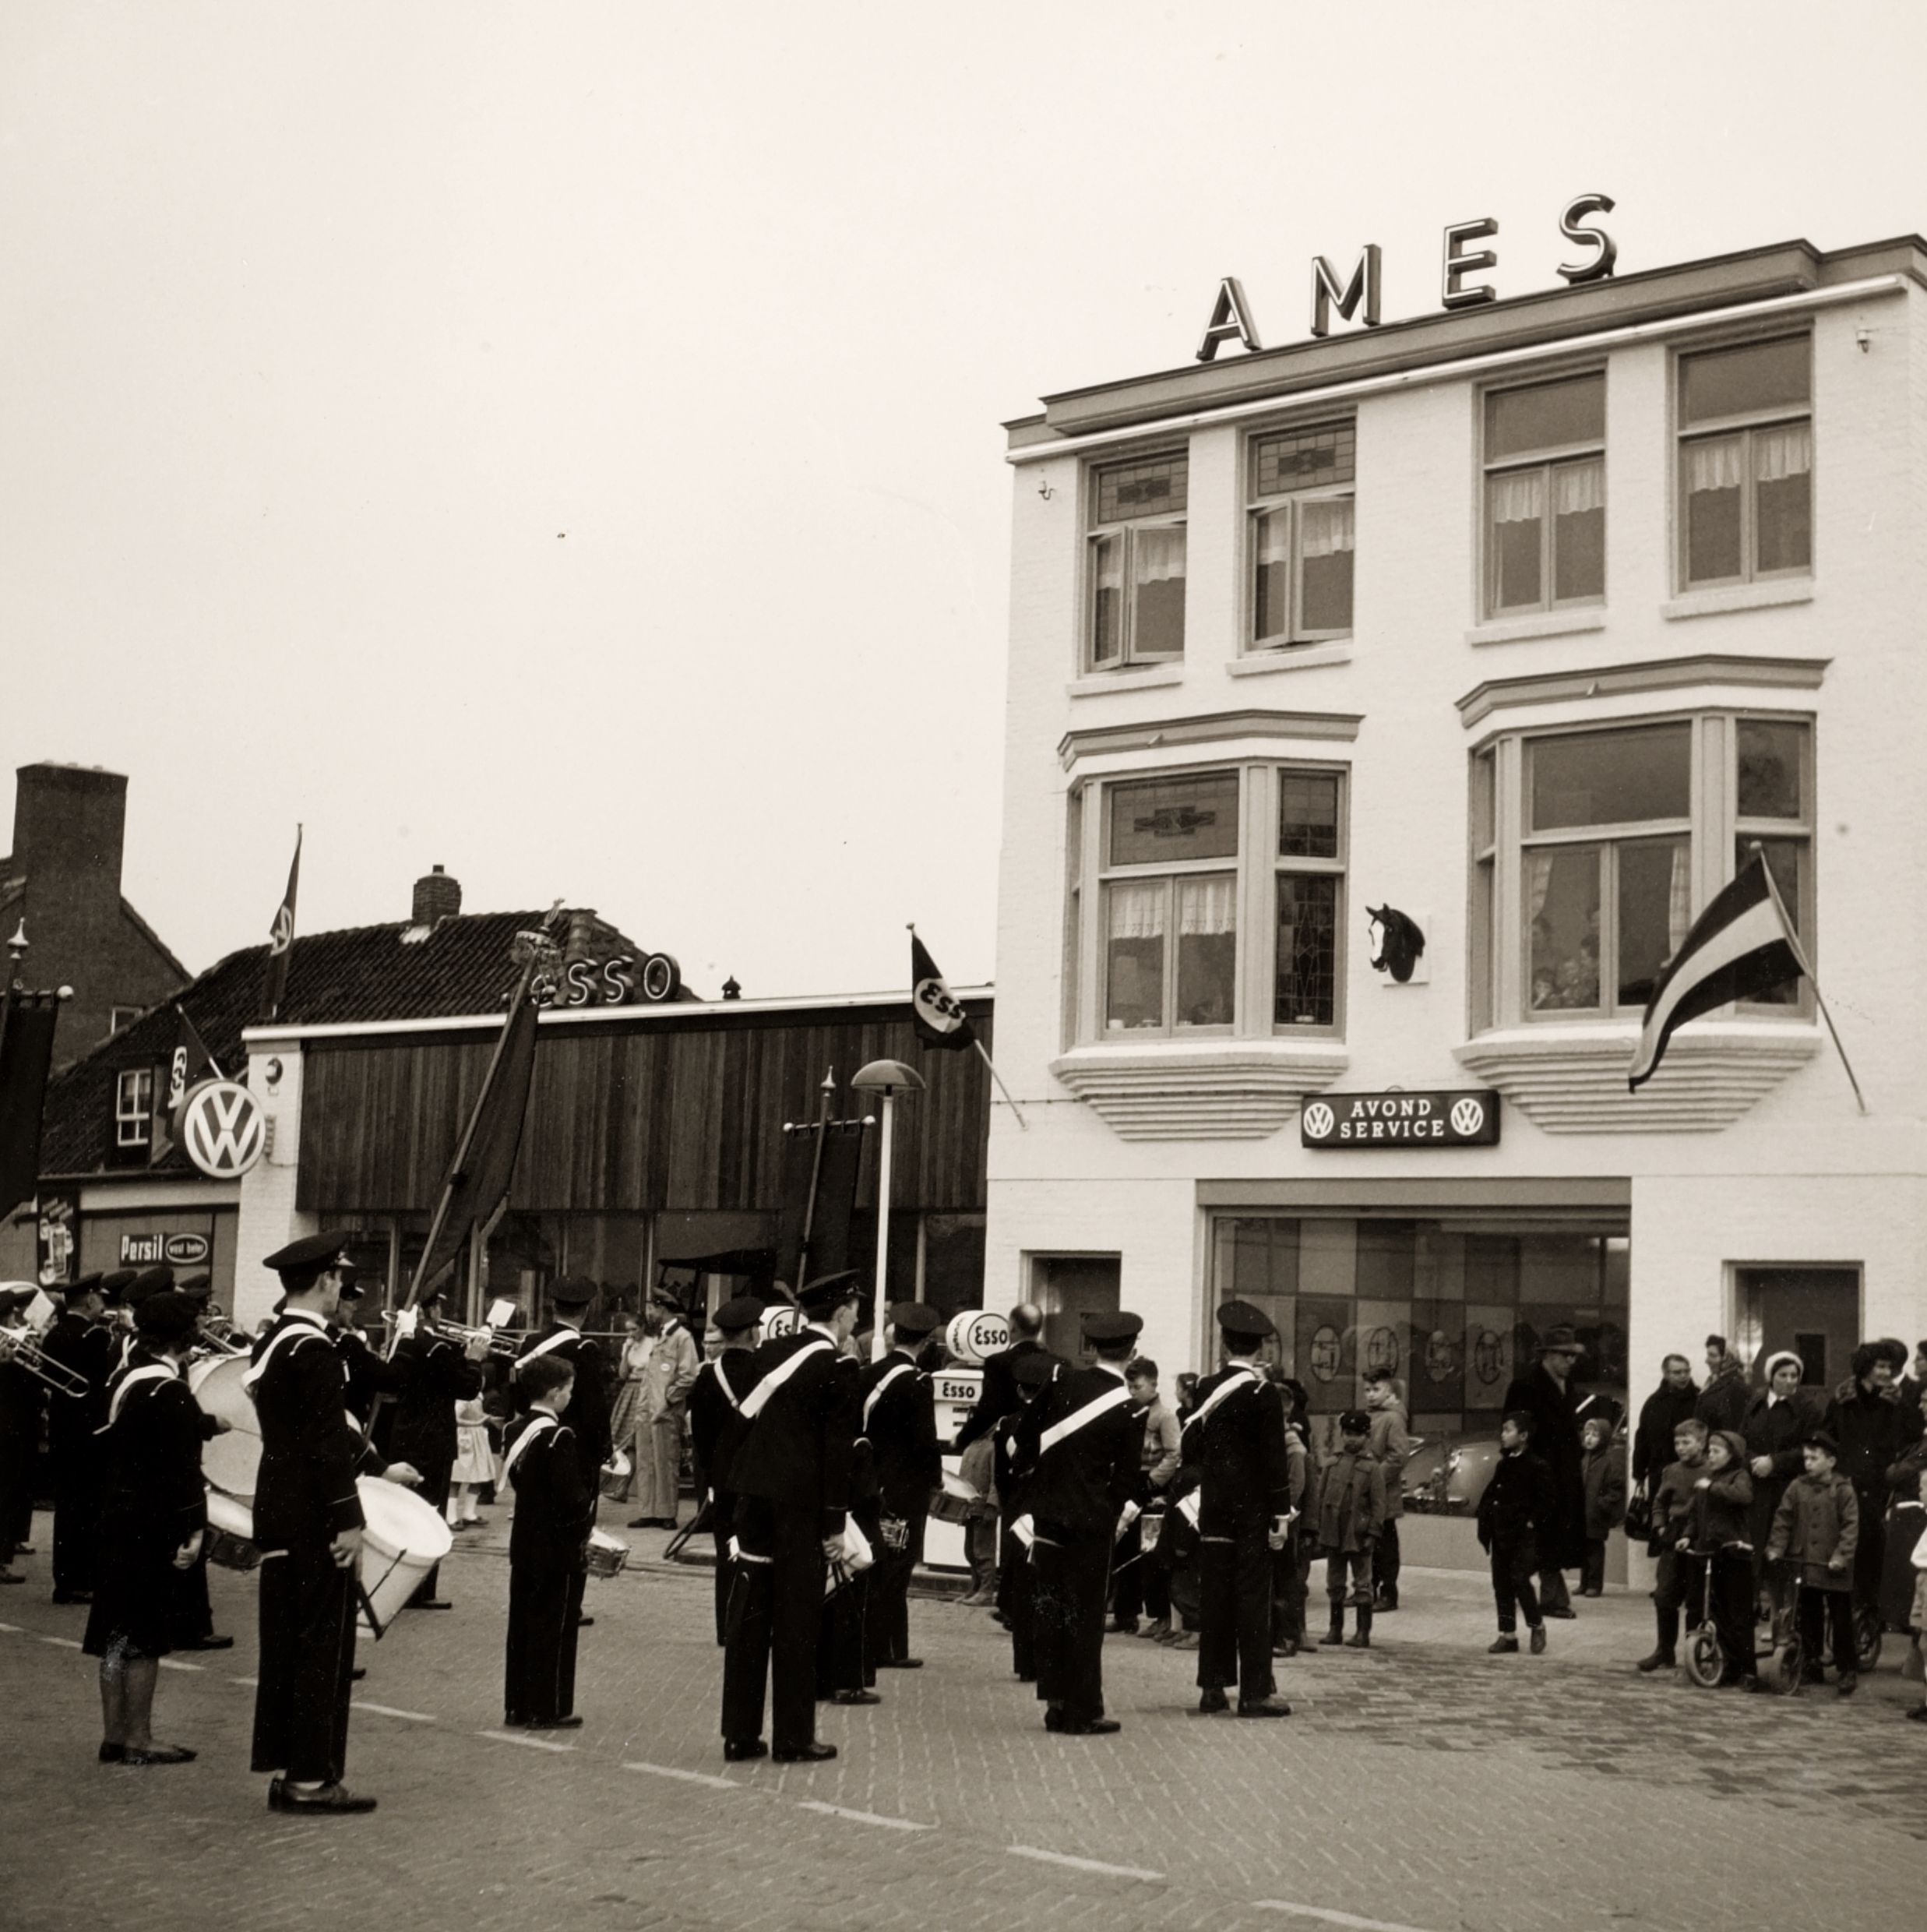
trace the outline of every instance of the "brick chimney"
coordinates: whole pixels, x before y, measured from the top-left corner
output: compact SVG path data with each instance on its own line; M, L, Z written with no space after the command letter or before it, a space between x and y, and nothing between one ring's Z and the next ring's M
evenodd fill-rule
M417 880L413 890L412 923L432 925L442 919L460 915L462 896L460 882L446 874L443 866L436 863L429 873Z

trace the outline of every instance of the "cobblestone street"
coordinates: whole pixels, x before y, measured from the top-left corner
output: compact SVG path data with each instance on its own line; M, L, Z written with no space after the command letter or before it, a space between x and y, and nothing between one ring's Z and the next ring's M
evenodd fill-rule
M0 1921L23 1932L79 1932L109 1920L204 1928L393 1925L477 1931L553 1923L661 1927L1302 1925L1500 1932L1625 1925L1714 1932L1773 1921L1914 1925L1927 1874L1927 1736L1899 1719L1911 1696L1890 1655L1852 1701L1713 1696L1630 1673L1649 1631L1644 1601L1622 1595L1584 1606L1544 1659L1485 1657L1488 1612L1475 1578L1408 1571L1409 1609L1380 1620L1370 1653L1325 1652L1280 1668L1295 1718L1266 1727L1192 1716L1192 1659L1119 1637L1106 1645L1107 1693L1123 1733L1089 1740L1050 1737L994 1624L949 1600L918 1601L912 1626L925 1670L885 1675L878 1709L825 1709L820 1730L843 1754L822 1768L724 1765L715 1732L719 1657L709 1641L709 1574L651 1562L661 1538L643 1535L629 1572L591 1588L580 1702L587 1726L561 1740L499 1733L499 1656L507 1568L491 1549L458 1553L442 1572L452 1613L407 1616L379 1646L365 1645L349 1779L382 1800L372 1817L315 1823L270 1815L247 1764L254 1602L251 1581L216 1571L217 1613L237 1648L179 1659L162 1676L157 1734L200 1749L192 1766L136 1774L97 1767L94 1666L77 1652L83 1614L45 1601L44 1559L0 1609L0 1694L9 1745L0 1768Z

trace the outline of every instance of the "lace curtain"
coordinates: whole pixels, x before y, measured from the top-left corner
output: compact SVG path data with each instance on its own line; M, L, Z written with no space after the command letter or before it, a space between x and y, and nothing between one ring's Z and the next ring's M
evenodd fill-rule
M1185 574L1185 532L1182 527L1149 527L1134 531L1134 580L1140 585L1183 580Z
M1183 880L1179 884L1178 932L1185 937L1228 934L1235 930L1235 880L1231 875Z

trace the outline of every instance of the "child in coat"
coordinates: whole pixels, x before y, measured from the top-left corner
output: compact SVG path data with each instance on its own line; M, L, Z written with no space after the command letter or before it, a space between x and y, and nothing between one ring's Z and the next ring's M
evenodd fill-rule
M1708 1432L1705 1423L1689 1416L1676 1425L1673 1438L1675 1460L1666 1466L1654 1496L1649 1553L1658 1560L1654 1593L1657 1630L1655 1648L1636 1666L1646 1674L1675 1664L1681 1609L1693 1597L1696 1574L1689 1550L1681 1546L1696 1481L1703 1471Z
M1790 1483L1776 1514L1767 1555L1770 1563L1788 1557L1798 1566L1798 1612L1802 1655L1802 1682L1823 1683L1826 1638L1830 1631L1839 1696L1851 1695L1857 1687L1857 1652L1853 1618L1852 1574L1859 1532L1858 1504L1853 1484L1837 1472L1838 1444L1832 1435L1816 1430L1803 1447L1805 1472Z
M1480 1543L1488 1552L1498 1620L1498 1634L1487 1654L1517 1653L1517 1615L1524 1610L1533 1654L1543 1654L1547 1645L1543 1617L1534 1580L1539 1568L1539 1539L1557 1513L1556 1488L1552 1472L1543 1459L1531 1452L1531 1415L1522 1411L1509 1413L1501 1423L1499 1440L1502 1452L1478 1505L1477 1525Z
M1612 1441L1613 1424L1608 1418L1600 1416L1587 1419L1583 1430L1585 1553L1582 1569L1581 1595L1596 1598L1602 1595L1608 1542L1612 1531L1624 1520L1627 1493L1625 1449Z
M1743 1437L1735 1430L1712 1433L1706 1444L1703 1472L1693 1482L1676 1547L1689 1555L1695 1567L1691 1585L1696 1607L1710 1567L1712 1614L1724 1660L1720 1687L1755 1682L1755 1660L1752 1547L1749 1539L1753 1487Z
M1349 1410L1340 1417L1340 1447L1319 1474L1316 1521L1319 1544L1326 1560L1326 1592L1330 1603L1330 1628L1319 1641L1321 1645L1369 1648L1372 1621L1374 1549L1386 1514L1385 1473L1369 1451L1370 1419L1363 1411ZM1355 1606L1356 1628L1351 1638L1344 1635L1344 1609L1347 1599Z

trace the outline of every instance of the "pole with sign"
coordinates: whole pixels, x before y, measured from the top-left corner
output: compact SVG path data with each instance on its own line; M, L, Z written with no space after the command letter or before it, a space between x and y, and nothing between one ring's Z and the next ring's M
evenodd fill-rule
M854 1076L851 1084L854 1091L877 1093L882 1097L877 1204L877 1256L875 1274L872 1359L880 1359L884 1351L884 1331L888 1303L886 1292L889 1222L892 1177L893 1103L897 1093L925 1091L925 1083L920 1075L901 1062L879 1059L865 1065Z

